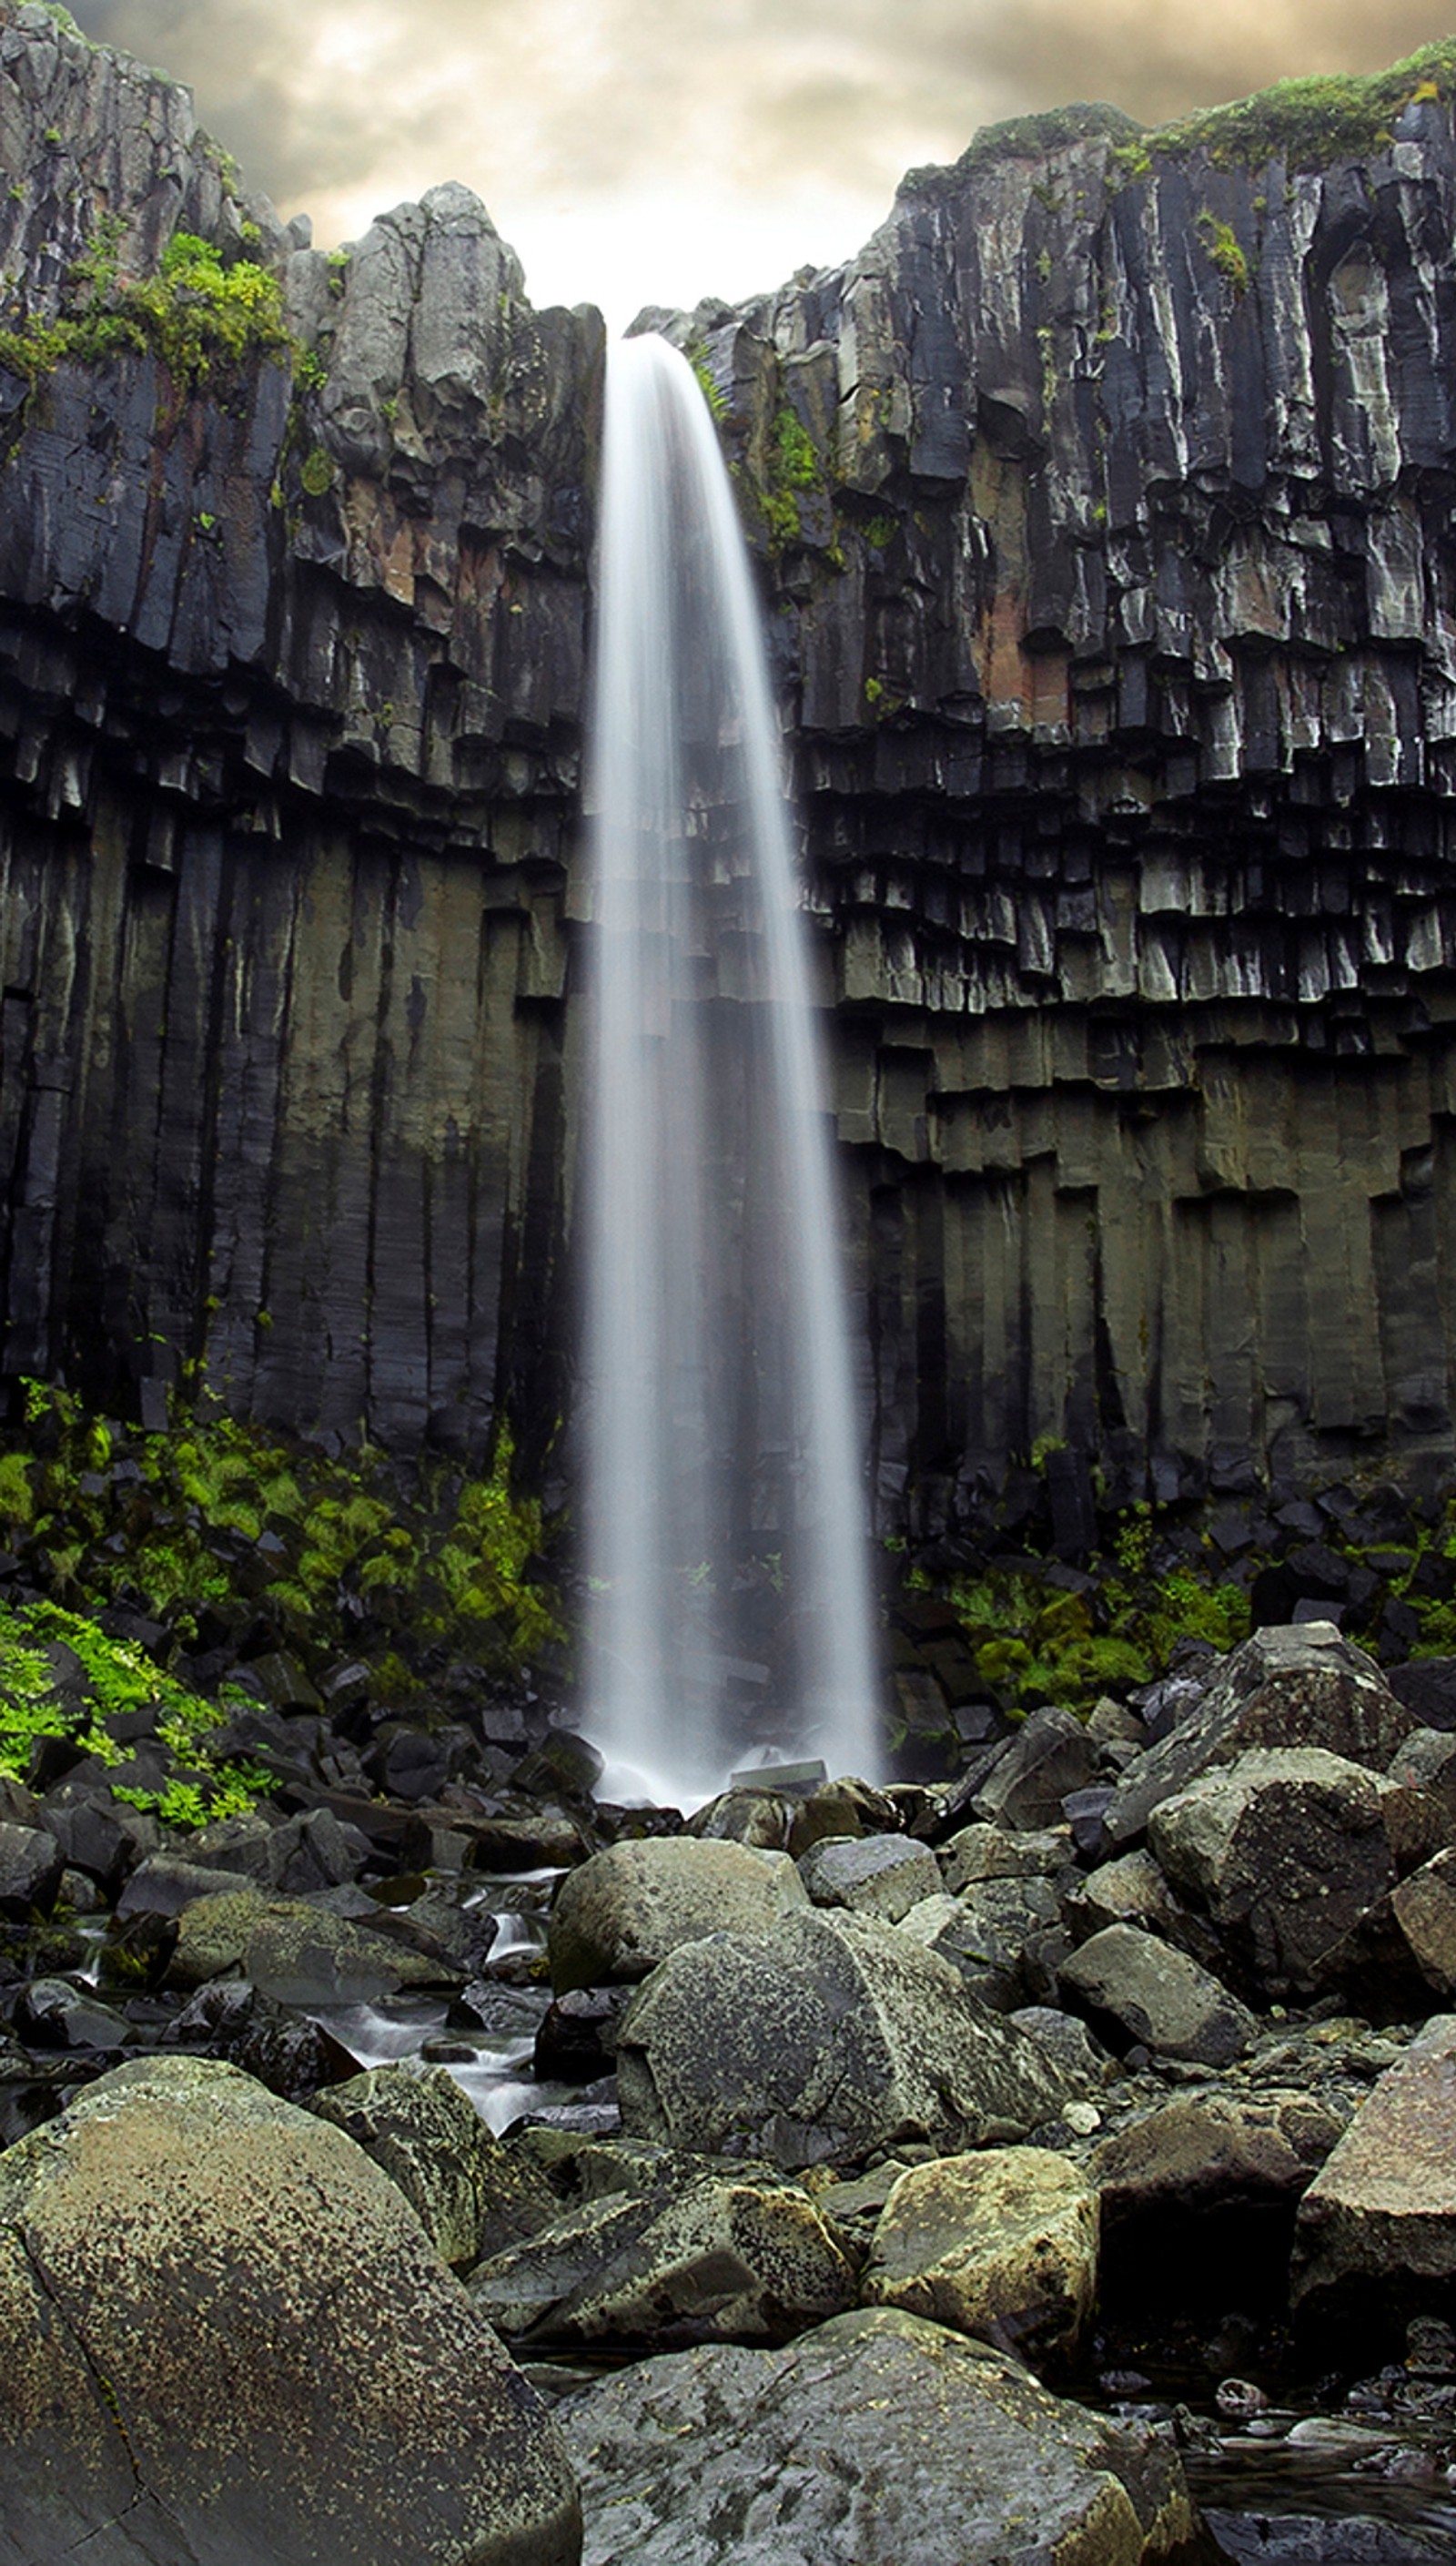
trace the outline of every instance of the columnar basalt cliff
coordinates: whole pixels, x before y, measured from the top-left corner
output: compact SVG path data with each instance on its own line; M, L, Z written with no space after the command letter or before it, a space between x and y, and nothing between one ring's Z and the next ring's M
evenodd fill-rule
M1099 1464L1114 1500L1300 1481L1398 1451L1450 1452L1456 1232L1456 546L1455 50L1371 90L1330 129L1286 102L1153 137L1098 110L983 137L956 169L914 175L864 254L743 309L661 317L710 385L761 561L806 823L805 885L820 940L880 1508L926 1529L974 1518L1036 1449L1061 1440ZM174 87L82 41L47 9L0 0L0 621L2 1364L154 1407L158 1381L192 1361L236 1408L305 1425L479 1447L503 1400L540 1454L571 1408L571 1247L581 976L592 903L582 865L581 731L604 329L595 313L532 312L515 259L466 190L444 185L331 258L246 195ZM751 986L725 861L717 999ZM258 293L233 338L205 310L211 272Z

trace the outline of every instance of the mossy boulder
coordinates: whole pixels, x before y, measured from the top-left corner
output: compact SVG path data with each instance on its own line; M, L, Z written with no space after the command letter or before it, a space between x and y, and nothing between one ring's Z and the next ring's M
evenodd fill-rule
M553 2424L436 2254L403 2196L346 2136L275 2098L234 2068L212 2061L144 2061L116 2070L0 2160L0 2561L29 2566L83 2552L101 2566L577 2566L582 2539L574 2478Z

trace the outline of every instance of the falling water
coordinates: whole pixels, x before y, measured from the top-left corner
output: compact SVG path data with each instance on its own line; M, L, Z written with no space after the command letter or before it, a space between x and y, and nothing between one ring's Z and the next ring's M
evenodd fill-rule
M608 372L592 792L596 815L598 961L591 1203L591 1564L594 1591L593 1719L617 1788L676 1798L704 1796L754 1752L822 1756L836 1772L876 1770L876 1671L856 1431L829 1138L775 720L748 562L712 420L687 362L647 336L614 348Z

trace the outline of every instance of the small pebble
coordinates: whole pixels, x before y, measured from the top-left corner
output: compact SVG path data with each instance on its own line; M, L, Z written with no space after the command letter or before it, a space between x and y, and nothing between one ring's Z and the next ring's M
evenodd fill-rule
M1215 2402L1220 2415L1229 2418L1245 2420L1267 2413L1270 2401L1266 2393L1254 2383L1237 2379L1229 2379L1221 2383L1216 2392Z

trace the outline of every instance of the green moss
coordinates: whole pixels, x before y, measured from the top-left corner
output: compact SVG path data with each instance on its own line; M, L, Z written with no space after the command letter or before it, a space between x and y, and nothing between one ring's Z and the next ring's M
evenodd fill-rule
M187 1768L187 1780L170 1778L154 1792L114 1785L115 1796L155 1812L171 1825L192 1825L254 1805L270 1778L251 1764L213 1758L206 1741L219 1724L219 1708L183 1687L135 1647L107 1636L92 1619L43 1601L19 1607L0 1607L0 1774L24 1781L34 1748L42 1738L59 1738L104 1764L117 1764L123 1754L105 1724L119 1715L145 1709L154 1714L154 1733L161 1744ZM85 1685L59 1684L53 1672L54 1653L65 1650L82 1669Z
M884 550L893 542L899 531L899 522L894 516L879 514L866 521L860 530L864 541L873 549Z
M1035 160L1080 141L1106 136L1120 140L1137 135L1141 129L1136 120L1107 103L1075 103L1060 109L1013 119L980 129L952 173L957 177L1010 160ZM902 184L902 192L922 192L951 173L932 169L912 172Z
M726 397L717 385L710 371L705 342L693 341L684 352L714 422L719 423L727 416L728 404Z
M332 457L322 445L316 444L306 458L301 468L300 476L304 490L312 497L322 497L332 486L336 477L336 468Z
M1219 167L1256 168L1277 157L1296 170L1319 170L1341 158L1358 158L1388 147L1394 123L1405 106L1417 99L1449 100L1456 90L1456 39L1442 38L1382 73L1370 76L1307 77L1287 80L1245 100L1195 114L1114 146L1112 158L1124 178L1145 176L1157 161L1183 160L1197 153Z
M27 1573L67 1609L122 1596L167 1624L181 1646L191 1646L201 1609L236 1605L240 1555L269 1535L275 1563L261 1598L305 1656L400 1646L409 1654L432 1647L507 1671L564 1634L556 1596L543 1580L540 1558L545 1536L539 1503L515 1490L513 1444L503 1432L486 1475L464 1477L436 1462L405 1482L367 1445L344 1459L290 1444L227 1417L208 1394L166 1433L135 1437L121 1447L128 1471L110 1474L111 1437L70 1394L34 1384L27 1391L27 1434L0 1455L0 1493L11 1491L10 1544L23 1550Z
M1251 280L1249 261L1232 225L1219 219L1206 209L1197 218L1197 231L1212 265L1231 286L1237 299L1248 291Z
M190 389L208 382L216 371L257 355L294 347L284 324L280 280L243 257L226 266L217 248L194 235L175 233L154 276L138 279L121 276L119 255L122 227L119 217L108 217L70 272L60 315L50 322L28 320L0 329L0 364L34 383L64 363L95 364L119 353L154 353L177 387Z

